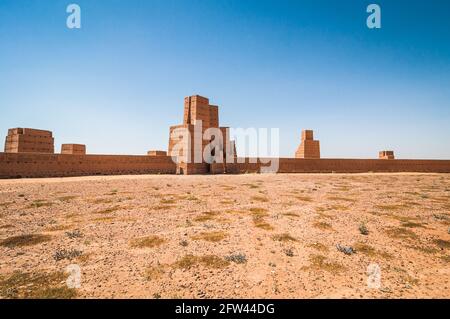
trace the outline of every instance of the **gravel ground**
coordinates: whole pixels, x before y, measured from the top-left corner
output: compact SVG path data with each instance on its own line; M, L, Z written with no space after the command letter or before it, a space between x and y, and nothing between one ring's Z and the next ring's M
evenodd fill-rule
M189 176L156 175L7 180L0 180L0 298L8 298L308 298L450 298L450 174L295 174L263 175L249 174L245 175ZM81 283L78 289L66 289L66 266L77 264L81 272Z

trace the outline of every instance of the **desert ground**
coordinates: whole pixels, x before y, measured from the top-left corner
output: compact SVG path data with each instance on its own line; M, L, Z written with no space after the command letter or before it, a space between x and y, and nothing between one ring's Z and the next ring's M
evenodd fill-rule
M450 298L450 174L290 174L268 175L247 174L242 175L190 176L155 175L6 180L0 180L0 298ZM68 265L78 265L81 272L80 288L67 288ZM373 267L380 269L379 286L367 285L374 278Z

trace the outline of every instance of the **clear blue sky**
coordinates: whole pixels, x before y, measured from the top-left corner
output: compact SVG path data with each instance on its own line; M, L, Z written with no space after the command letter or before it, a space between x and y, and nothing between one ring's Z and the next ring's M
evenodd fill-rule
M221 125L237 127L279 127L281 137L281 156L292 156L299 143L301 128L312 128L321 143L323 157L376 157L379 150L394 149L400 158L450 158L450 1L362 1L352 0L318 1L206 0L200 1L102 0L0 0L0 137L3 141L9 127L31 127L53 130L57 151L63 142L86 143L90 153L143 154L149 149L167 149L169 126L181 123L184 96L199 94L210 98L211 102L220 106ZM66 27L66 6L74 1L82 8L82 30L71 30ZM369 30L366 26L366 6L376 2L382 7L382 30Z

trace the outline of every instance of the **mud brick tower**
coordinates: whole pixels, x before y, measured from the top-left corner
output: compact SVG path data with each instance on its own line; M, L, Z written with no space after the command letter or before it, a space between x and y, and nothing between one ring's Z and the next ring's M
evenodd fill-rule
M295 155L296 158L313 159L319 159L320 157L320 144L318 140L314 140L313 134L313 130L303 130L302 132L301 143L296 152Z
M62 144L61 149L61 154L82 155L86 155L86 146L83 144Z
M218 105L210 105L209 99L198 95L196 95L184 98L184 111L183 124L170 127L170 133L168 154L177 160L177 174L203 174L211 172L210 164L205 160L204 155L205 149L216 137L213 129L220 130L222 137L222 141L219 141L216 150L220 151L223 155L222 162L222 169L225 174L226 170L226 158L234 157L234 149L229 138L229 127L219 127ZM212 158L217 154L208 154Z
M8 130L8 134L5 141L5 153L54 153L54 139L51 131L40 130L36 129L24 128L14 128Z
M380 151L379 154L379 159L395 159L394 152L395 151L388 151L384 150L386 151Z

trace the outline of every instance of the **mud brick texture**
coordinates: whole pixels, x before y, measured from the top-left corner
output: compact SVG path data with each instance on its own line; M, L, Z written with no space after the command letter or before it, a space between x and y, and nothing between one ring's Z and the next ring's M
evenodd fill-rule
M61 147L61 154L84 155L86 154L86 146L83 144L62 144Z
M144 155L140 156L118 155L80 155L60 154L4 153L0 153L0 178L50 177L78 176L97 175L117 175L140 174L175 174L176 170L176 165L169 156L150 156Z

